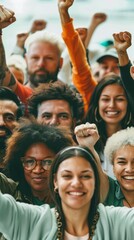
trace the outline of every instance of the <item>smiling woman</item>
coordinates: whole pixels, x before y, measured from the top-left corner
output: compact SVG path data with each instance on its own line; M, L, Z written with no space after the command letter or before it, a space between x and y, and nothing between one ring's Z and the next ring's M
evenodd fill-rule
M85 122L91 122L95 123L97 127L99 132L100 138L95 147L100 156L103 168L107 171L108 175L113 176L110 165L104 157L103 152L106 141L108 137L112 136L112 134L122 129L124 129L131 126L134 126L134 121L132 117L132 112L130 106L129 100L126 93L124 88L120 77L116 75L111 73L112 74L107 74L102 80L96 87L92 95L92 96L87 114L85 120Z
M113 186L111 184L107 198L105 202L106 205L110 205L114 204L114 206L121 206L134 207L134 127L132 127L119 131L111 136L108 140L105 147L104 153L107 157L107 158L111 163L113 167L113 171L116 178L116 179Z
M60 229L58 235L62 234L61 240L63 239L65 233L65 240L66 238L66 231L64 234L65 224L65 216L70 218L75 218L75 222L77 226L77 234L79 234L79 223L79 217L83 223L87 220L88 224L89 225L85 224L83 231L82 236L88 233L88 231L91 231L91 237L94 233L94 228L96 225L92 228L93 220L98 218L97 206L99 202L99 179L97 167L94 161L93 155L91 153L88 149L76 146L74 147L70 147L65 149L58 154L55 160L52 165L52 168L50 174L50 188L52 195L53 200L61 217L61 222L63 223ZM67 232L73 235L74 235L74 231L67 227ZM54 181L52 180L54 175ZM54 191L52 190L54 187Z
M60 151L54 160L50 172L50 182L49 186L57 208L52 209L46 204L39 206L31 206L27 204L17 203L10 195L2 195L0 192L0 210L2 218L0 218L0 231L7 236L8 239L29 239L29 240L36 239L45 240L50 239L57 240L74 239L105 240L103 239L112 240L119 239L126 240L127 235L127 240L131 240L134 233L134 208L125 208L105 207L101 204L98 205L99 199L99 179L98 172L94 157L88 149L78 146L71 146L73 147L68 147ZM10 229L6 226L10 224ZM80 167L76 161L78 160ZM8 211L8 215L4 214ZM119 224L121 220L123 224ZM24 230L29 229L29 232ZM19 221L17 220L19 215ZM58 192L56 188L58 187ZM89 183L90 189L88 186Z

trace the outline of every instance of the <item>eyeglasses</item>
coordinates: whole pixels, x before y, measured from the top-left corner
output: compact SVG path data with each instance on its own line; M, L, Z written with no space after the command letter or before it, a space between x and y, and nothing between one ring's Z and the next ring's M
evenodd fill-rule
M38 161L34 158L29 157L29 158L22 157L21 159L22 163L22 164L24 168L25 169L29 171L33 170L39 163L40 167L44 169L45 170L49 170L51 166L53 160L47 159L42 160Z

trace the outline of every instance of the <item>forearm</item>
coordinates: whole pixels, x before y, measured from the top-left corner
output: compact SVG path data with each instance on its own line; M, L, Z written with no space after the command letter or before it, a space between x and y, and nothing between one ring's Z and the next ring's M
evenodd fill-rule
M128 64L129 62L130 61L128 56L127 51L119 51L117 50L118 57L119 61L119 65L122 66L124 66Z
M71 18L69 14L68 9L62 8L58 6L59 12L61 23L63 25L69 22L70 22Z
M99 156L95 149L93 147L89 147L89 148L94 156L96 161L96 163L98 170L100 178L100 201L103 202L105 201L103 200L105 200L109 190L109 182L107 174L103 171L100 160Z
M90 42L94 32L97 26L96 24L91 23L88 29L87 36L85 42L85 47L87 48Z
M0 36L0 86L6 86L12 89L13 90L15 89L15 85L16 81L14 77L9 70L7 66L6 61L5 52L2 40L2 36Z
M129 98L130 104L132 107L132 111L134 108L134 102L133 98L134 90L134 81L132 77L131 76L130 71L130 67L132 66L130 61L129 60L128 64L127 64L124 66L120 66L120 70L122 81L127 93Z
M6 60L5 53L2 40L2 35L0 35L0 68L4 73L7 69Z
M12 50L12 55L17 55L15 54L22 56L23 57L25 53L25 49L20 47L17 45L15 45L13 51Z
M73 68L72 71L73 71L72 76L73 82L76 87L78 90L82 95L84 100L85 110L86 111L87 111L91 95L97 83L96 82L92 75L90 68L90 67L87 61L85 49L82 43L78 34L74 29L73 25L73 21L71 18L70 21L62 26L62 31L63 29L62 36L66 45L68 49L69 54Z

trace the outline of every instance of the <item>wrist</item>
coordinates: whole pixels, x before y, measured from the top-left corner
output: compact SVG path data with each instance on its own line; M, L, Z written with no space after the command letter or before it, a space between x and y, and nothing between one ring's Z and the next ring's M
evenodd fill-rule
M20 48L24 49L24 43L17 42L16 45Z
M124 50L120 49L116 49L118 55L123 56L127 55L127 50L126 49Z

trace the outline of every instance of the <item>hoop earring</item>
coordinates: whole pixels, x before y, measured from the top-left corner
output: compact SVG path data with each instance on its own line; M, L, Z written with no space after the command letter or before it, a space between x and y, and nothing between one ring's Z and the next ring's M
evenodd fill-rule
M132 115L130 111L129 115L129 117L127 113L127 116L124 120L124 126L126 127L130 124L132 120Z
M102 119L100 117L98 112L98 108L96 107L94 112L95 116L95 120L97 123L101 122ZM98 116L97 117L97 115L98 115Z
M130 123L132 119L132 115L131 112L130 112L127 123L126 122L127 127Z
M54 192L57 193L58 193L58 187L54 187Z

